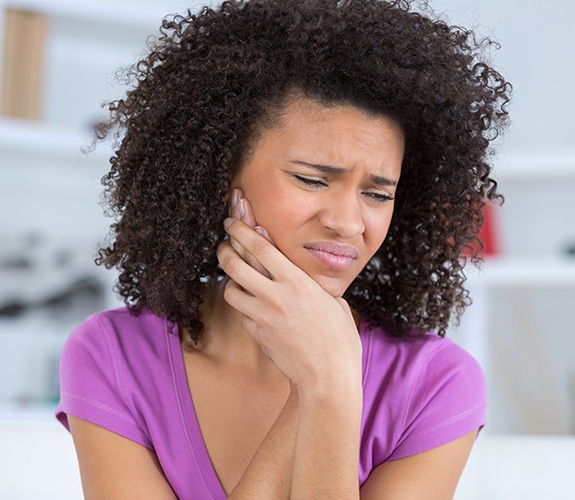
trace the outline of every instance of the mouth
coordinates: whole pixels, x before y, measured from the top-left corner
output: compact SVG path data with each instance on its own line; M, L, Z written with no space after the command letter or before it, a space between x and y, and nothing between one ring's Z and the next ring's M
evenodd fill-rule
M350 245L336 243L327 241L325 242L317 242L305 245L304 248L314 257L327 267L336 270L345 270L351 268L359 255L358 249Z

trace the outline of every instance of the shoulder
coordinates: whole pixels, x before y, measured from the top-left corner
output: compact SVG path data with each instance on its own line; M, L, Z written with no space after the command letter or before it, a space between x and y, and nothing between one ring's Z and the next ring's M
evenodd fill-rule
M446 380L459 379L467 383L475 381L481 383L484 377L482 369L474 358L465 350L448 338L442 338L432 333L404 340L391 337L381 328L365 329L361 332L364 349L364 384L368 386L381 384L385 378L386 384L398 384L406 397L404 391L409 385L411 396L423 391L428 394L434 386L441 386Z
M150 369L162 370L169 360L170 335L178 335L177 328L170 328L170 323L146 310L137 315L126 308L97 312L90 316L71 333L64 346L60 360L60 378L64 390L69 385L77 387L81 379L92 388L96 384L96 380L102 381L106 380L119 386L125 387L133 380L149 378Z
M67 414L89 421L150 447L146 421L150 414L149 410L157 401L157 394L165 387L170 387L170 369L168 347L168 322L146 311L136 316L126 308L95 313L74 329L65 344L60 359L60 401L57 411L58 419L67 427Z
M162 342L164 333L169 327L168 323L163 319L146 310L136 315L126 308L120 308L95 313L75 328L68 338L64 347L63 356L71 352L86 350L94 354L103 351L109 355L119 351L125 354L129 351L141 351L144 346L149 348Z
M361 452L368 455L373 468L383 462L406 457L444 444L483 426L485 422L486 392L483 371L475 359L462 348L449 339L430 334L407 340L392 338L381 328L365 329L361 332L364 349L364 405L363 444L367 447Z
M90 332L105 331L109 331L118 334L129 334L133 333L140 334L150 333L151 330L156 330L167 322L162 318L145 309L137 313L134 312L125 307L97 312L90 316L74 330L73 335L86 335Z

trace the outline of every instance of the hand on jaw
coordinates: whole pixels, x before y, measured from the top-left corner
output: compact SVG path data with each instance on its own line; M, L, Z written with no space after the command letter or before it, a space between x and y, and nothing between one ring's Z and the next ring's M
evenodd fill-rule
M350 383L355 387L361 378L361 346L354 320L347 302L341 298L334 298L322 289L315 281L283 255L274 245L266 230L257 225L251 206L238 189L232 198L231 218L225 220L230 238L222 243L218 250L218 258L229 279L224 294L225 301L242 314L242 326L259 344L262 350L291 381L301 390L303 385L322 391Z
M333 297L301 269L290 261L273 243L266 231L257 225L250 203L238 192L225 225L229 238L218 247L218 260L229 278L224 293L225 302L242 314L242 327L259 345L261 349L290 381L292 390L282 411L229 498L317 498L322 495L332 498L358 498L357 478L362 402L361 373L361 343L350 308L344 299Z

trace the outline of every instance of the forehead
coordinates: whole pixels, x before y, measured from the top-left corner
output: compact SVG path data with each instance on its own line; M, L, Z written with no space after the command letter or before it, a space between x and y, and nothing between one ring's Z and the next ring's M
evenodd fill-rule
M326 105L314 100L303 98L292 98L277 113L277 117L268 128L263 129L254 144L253 152L280 154L302 160L316 160L347 163L362 162L376 164L389 156L403 155L404 145L404 135L400 126L387 116L370 114L357 107L345 104L337 105Z
M384 113L376 113L369 111L362 107L347 103L327 102L297 93L292 93L273 111L269 114L272 118L271 122L265 130L280 128L293 121L304 122L314 122L319 123L332 121L336 118L343 119L344 123L346 119L359 118L368 122L376 122L382 120L394 125L401 130L401 126L394 120Z

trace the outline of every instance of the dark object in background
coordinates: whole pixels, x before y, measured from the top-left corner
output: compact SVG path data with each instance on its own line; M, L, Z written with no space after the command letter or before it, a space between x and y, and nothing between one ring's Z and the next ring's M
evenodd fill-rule
M70 307L78 303L78 301L98 302L103 298L104 292L104 287L102 283L98 281L93 277L88 276L70 284L69 288L61 291L52 296L47 297L43 300L39 302L16 302L0 304L0 317L14 317L22 315L28 310L36 308L46 308L58 310L62 310Z
M0 236L0 317L9 318L20 317L34 310L43 310L56 317L71 316L82 317L104 307L106 286L97 267L92 261L93 245L74 241L54 241L39 233L29 233L14 237Z

